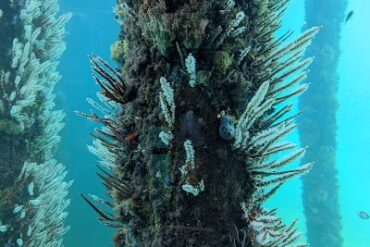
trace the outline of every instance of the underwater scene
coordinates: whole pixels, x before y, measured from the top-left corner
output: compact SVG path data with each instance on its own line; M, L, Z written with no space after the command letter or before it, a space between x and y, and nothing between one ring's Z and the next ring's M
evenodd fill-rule
M0 247L305 247L370 247L370 47L370 31L365 25L370 22L370 0L50 0L0 0Z

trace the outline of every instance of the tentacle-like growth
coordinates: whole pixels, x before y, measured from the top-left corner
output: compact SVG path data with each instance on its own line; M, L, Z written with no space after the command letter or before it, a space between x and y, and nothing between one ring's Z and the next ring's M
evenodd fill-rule
M60 78L57 67L61 55L66 47L63 41L65 34L64 27L70 15L58 16L58 0L33 0L23 1L16 0L0 2L0 127L0 246L25 246L29 247L50 246L62 246L62 237L68 229L64 224L67 214L65 210L69 203L67 192L72 183L65 180L66 172L64 166L56 161L53 154L60 140L59 132L65 125L61 122L64 117L64 112L54 109L54 87Z
M93 206L100 216L118 229L114 239L116 246L302 246L294 244L300 235L295 231L295 223L287 226L276 215L276 210L270 211L263 208L263 203L269 198L288 180L303 174L312 167L312 163L293 169L287 168L292 162L302 157L306 149L295 149L295 144L281 141L296 128L291 99L305 91L309 85L300 83L306 78L305 70L313 59L302 59L304 51L319 28L311 28L289 43L290 31L278 39L273 36L280 27L280 19L288 5L289 0L239 1L228 0L186 1L141 1L119 0L116 7L116 16L121 26L120 42L122 46L121 57L116 60L124 66L115 70L98 58L92 59L93 69L99 76L98 83L101 87L100 99L111 109L102 111L103 117L93 113L83 115L104 125L95 135L94 146L88 148L100 157L104 169L100 175L113 201L114 217Z

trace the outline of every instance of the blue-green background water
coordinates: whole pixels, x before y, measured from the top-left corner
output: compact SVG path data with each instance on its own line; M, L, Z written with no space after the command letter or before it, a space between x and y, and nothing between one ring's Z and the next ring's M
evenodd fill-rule
M364 221L355 216L359 210L370 211L370 95L370 29L367 24L370 23L370 1L366 0L351 0L347 9L353 9L355 14L350 22L343 28L341 44L342 54L338 68L340 79L339 91L337 95L340 105L337 116L338 128L337 140L338 142L338 149L337 153L340 187L339 193L341 206L341 211L343 222L343 229L342 233L345 241L345 247L366 247L370 246L370 221Z
M90 246L104 247L112 246L112 231L96 221L96 215L79 197L79 192L103 195L105 192L95 174L97 159L87 151L86 145L91 143L92 139L89 134L96 126L91 122L76 116L73 111L77 109L86 112L90 111L90 106L85 102L86 97L94 98L98 89L91 77L90 68L87 56L93 53L109 60L109 48L112 42L116 40L118 27L114 20L112 10L115 0L60 0L62 12L70 12L74 14L72 19L67 26L67 49L61 61L60 68L63 78L57 88L57 104L67 112L66 126L62 134L62 141L59 151L59 158L67 167L69 171L69 177L75 181L70 192L72 203L69 209L70 215L68 222L71 228L65 239L65 247ZM342 233L344 241L344 247L370 247L370 221L358 217L358 211L365 211L370 212L370 47L370 29L367 23L370 23L370 0L348 0L348 10L354 10L354 17L343 27L341 45L342 53L338 70L340 78L338 94L339 108L337 115L338 126L337 137L338 146L337 155L337 165L339 173L339 194L343 228ZM301 180L293 180L286 185L267 203L267 207L272 208L278 207L280 216L288 222L298 217L300 230L305 232L305 225L301 195ZM304 0L292 0L290 6L283 20L282 32L290 28L298 35L304 22ZM298 143L298 133L288 137Z
M88 55L96 54L108 60L110 56L110 44L115 41L118 33L118 26L115 21L112 10L115 4L115 0L82 0L78 1L70 0L62 0L60 3L62 12L73 12L73 17L67 25L67 48L61 60L60 69L63 78L57 88L58 101L66 113L66 126L62 134L62 141L60 149L60 160L66 165L69 172L69 178L75 180L70 192L72 200L69 210L70 214L68 223L72 227L65 239L65 245L70 247L95 246L99 247L112 246L112 230L97 222L97 216L79 196L79 192L104 195L104 191L95 173L97 161L96 157L87 151L86 145L91 144L92 139L89 133L97 126L93 123L75 115L73 111L77 109L84 112L88 112L92 109L85 101L86 97L95 98L99 87L92 80Z

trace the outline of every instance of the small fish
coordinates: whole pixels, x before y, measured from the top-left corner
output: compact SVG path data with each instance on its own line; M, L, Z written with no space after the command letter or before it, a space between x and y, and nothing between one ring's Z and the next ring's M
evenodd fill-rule
M358 215L361 219L368 220L370 217L368 213L364 211L360 211L358 214Z
M347 14L344 24L345 24L351 19L354 13L354 11L352 10Z

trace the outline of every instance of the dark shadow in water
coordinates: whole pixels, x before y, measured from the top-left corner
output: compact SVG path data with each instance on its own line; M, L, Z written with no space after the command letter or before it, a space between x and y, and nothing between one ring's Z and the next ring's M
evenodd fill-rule
M315 161L316 165L307 176L303 177L303 194L304 208L307 220L307 234L309 246L342 247L341 226L338 197L338 186L336 164L336 131L337 127L336 120L336 113L338 105L336 97L338 82L337 68L338 58L340 54L339 46L340 34L345 16L346 0L305 0L307 26L322 26L321 30L307 51L307 55L317 58L310 68L308 81L312 83L309 90L300 98L300 108L304 113L300 120L299 129L301 144L310 146L302 162Z

